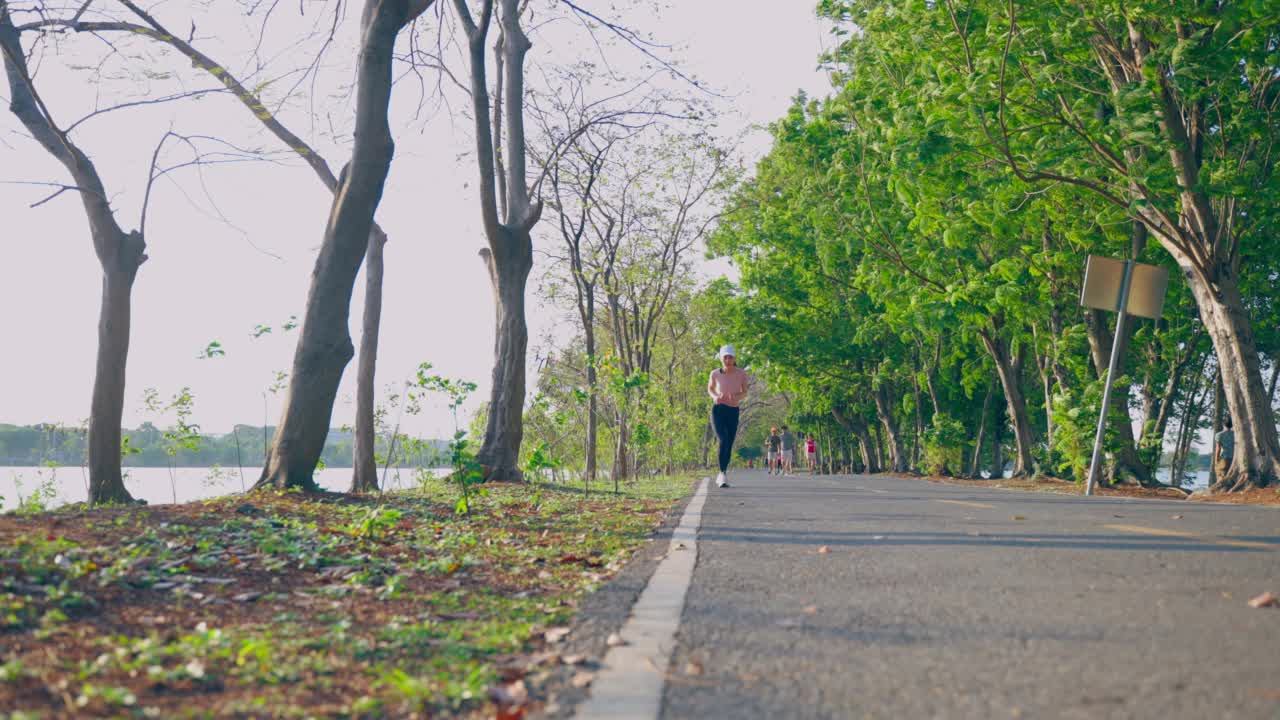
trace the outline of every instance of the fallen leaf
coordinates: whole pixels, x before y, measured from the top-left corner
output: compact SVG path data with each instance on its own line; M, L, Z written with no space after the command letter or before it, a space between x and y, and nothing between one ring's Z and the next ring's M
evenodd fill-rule
M703 666L698 661L689 661L685 666L685 675L698 676L703 674L704 670Z
M533 667L557 663L560 659L558 653L547 651L533 654L529 658L529 664Z
M563 664L573 666L582 664L586 659L586 654L573 654L571 655L566 655L561 657L560 660Z
M549 643L557 643L564 639L570 632L570 628L566 627L553 627L544 631L544 639Z
M830 548L824 545L818 548L817 552L820 554L826 554L830 553Z
M796 618L786 618L779 620L776 624L777 626L787 628L797 627L802 624L801 620Z
M489 698L499 705L510 707L524 705L528 700L528 693L527 688L523 680L517 680L504 685L496 685L490 688L488 692Z
M803 612L809 615L813 615L817 613L818 609L816 605L810 605L803 608Z
M1019 521L1026 520L1026 517L1021 515L1016 515L1012 516L1012 520Z
M235 594L232 599L237 602L252 602L262 595L262 592L252 591Z
M606 641L607 645L611 647L615 647L629 644L620 634L615 632L609 635Z
M594 679L594 673L585 671L574 673L570 683L576 688L584 688L592 683Z
M1248 604L1253 608L1280 607L1280 598L1268 591L1251 599Z

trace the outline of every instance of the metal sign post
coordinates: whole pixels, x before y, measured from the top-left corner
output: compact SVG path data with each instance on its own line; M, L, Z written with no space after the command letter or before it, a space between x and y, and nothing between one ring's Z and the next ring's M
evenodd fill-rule
M1166 269L1128 260L1122 261L1090 255L1087 261L1080 302L1083 306L1118 312L1116 329L1104 386L1102 402L1087 480L1085 494L1092 495L1101 464L1103 443L1113 381L1119 368L1124 324L1130 314L1156 319L1160 317L1168 281L1168 274Z

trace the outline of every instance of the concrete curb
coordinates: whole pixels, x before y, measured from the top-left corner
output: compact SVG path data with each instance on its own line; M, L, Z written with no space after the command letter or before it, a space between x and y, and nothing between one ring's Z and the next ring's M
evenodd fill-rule
M673 531L666 554L653 573L619 633L625 643L609 650L592 685L590 697L578 707L575 717L584 720L603 718L622 720L656 720L660 714L666 675L697 557L697 536L710 480L704 479L686 508L680 523Z

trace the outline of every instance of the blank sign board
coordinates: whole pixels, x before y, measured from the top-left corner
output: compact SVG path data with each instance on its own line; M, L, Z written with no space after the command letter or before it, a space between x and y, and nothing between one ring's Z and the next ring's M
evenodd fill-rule
M1131 268L1127 304L1121 296L1124 279L1126 261L1094 255L1088 255L1080 302L1082 306L1116 312L1123 308L1127 313L1157 320L1161 315L1168 284L1168 272L1165 268L1141 263L1130 262Z

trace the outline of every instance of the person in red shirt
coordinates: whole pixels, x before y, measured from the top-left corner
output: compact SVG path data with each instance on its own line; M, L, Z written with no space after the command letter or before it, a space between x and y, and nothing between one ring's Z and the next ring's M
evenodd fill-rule
M805 442L805 450L807 467L812 474L816 469L816 443L811 433L807 434Z

